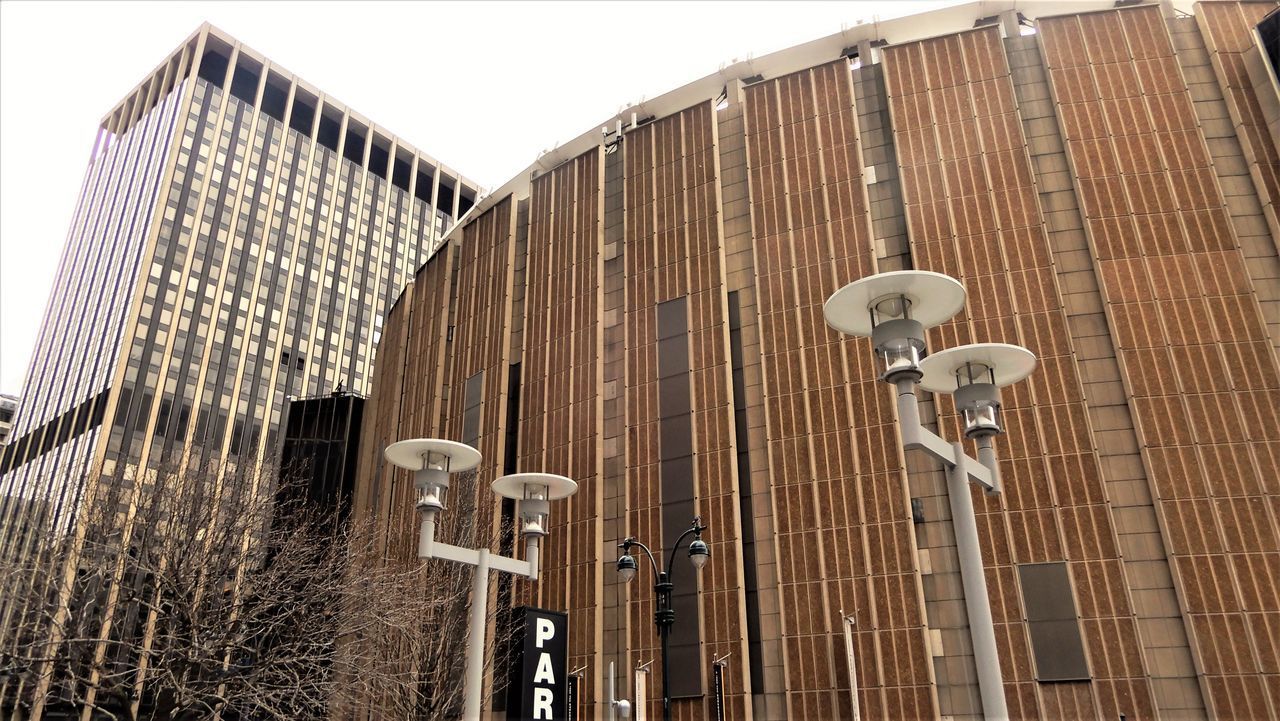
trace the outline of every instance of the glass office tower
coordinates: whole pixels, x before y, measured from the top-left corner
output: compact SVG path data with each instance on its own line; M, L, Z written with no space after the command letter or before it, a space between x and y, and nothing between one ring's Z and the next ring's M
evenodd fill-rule
M86 478L134 479L142 468L217 466L225 472L272 455L286 397L326 393L339 386L365 394L384 309L433 250L447 227L476 201L477 186L208 24L194 34L103 119L28 375L18 423L0 459L0 545L5 553L20 552L36 534L66 527L81 501Z

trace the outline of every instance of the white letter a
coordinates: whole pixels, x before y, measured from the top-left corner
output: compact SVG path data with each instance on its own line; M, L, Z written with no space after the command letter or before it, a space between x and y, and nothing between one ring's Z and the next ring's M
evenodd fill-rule
M540 657L533 681L536 684L555 684L554 672L550 655L543 653Z

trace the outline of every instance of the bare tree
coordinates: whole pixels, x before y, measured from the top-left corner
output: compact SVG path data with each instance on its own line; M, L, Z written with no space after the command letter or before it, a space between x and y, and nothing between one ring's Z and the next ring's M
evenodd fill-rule
M76 713L85 719L288 719L334 717L445 719L460 716L471 570L458 564L387 557L370 518L340 522L279 488L298 481L242 471L230 477L225 473L157 472L119 483L80 510L82 534L49 534L25 554L0 564L0 583L9 599L0 651L1 715L24 716L30 709ZM476 513L460 508L445 539L462 543L483 542ZM70 558L76 573L63 574Z

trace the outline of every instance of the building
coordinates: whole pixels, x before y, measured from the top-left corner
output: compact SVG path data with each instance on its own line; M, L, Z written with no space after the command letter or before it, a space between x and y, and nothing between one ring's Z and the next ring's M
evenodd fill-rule
M340 520L349 516L356 475L359 442L365 398L347 391L338 390L328 394L289 400L286 405L279 459L281 476L292 479L277 496L292 504L301 504L307 512L325 515Z
M0 394L0 446L7 443L11 434L18 405L18 397L6 394Z
M18 420L0 465L0 554L23 554L49 532L70 529L86 495L103 489L118 494L126 539L128 498L135 480L165 469L214 467L228 476L275 455L285 398L327 392L339 386L366 393L384 311L448 229L478 198L475 184L228 35L205 24L186 40L102 119L28 376ZM0 598L0 615L15 612Z
M981 708L944 477L930 462L900 450L891 391L878 381L869 342L841 336L824 324L821 304L839 287L875 272L915 267L959 277L970 293L966 314L931 333L934 349L980 340L1027 345L1041 360L1035 375L1004 394L1009 433L998 439L1005 493L975 497L1008 706L1020 718L1277 718L1280 714L1280 292L1276 75L1254 29L1276 4L1226 1L1183 6L1122 2L971 3L908 18L867 24L724 69L589 126L481 201L388 310L368 407L355 505L391 529L389 553L412 557L416 527L410 478L384 462L382 447L413 436L473 440L484 456L477 487L510 470L555 472L578 480L579 493L555 506L539 583L516 582L515 601L569 613L569 667L582 670L585 717L602 717L610 663L623 671L621 696L634 694L633 668L649 662L648 717L659 717L658 645L645 563L638 583L623 586L612 568L623 536L663 546L701 513L712 555L693 594L692 567L678 558L672 690L677 718L711 718L711 664L724 659L727 718L851 719L855 701L863 718L980 718ZM947 438L959 438L950 400L926 411ZM844 649L847 617L856 674ZM1073 646L1084 652L1074 660L1053 657Z

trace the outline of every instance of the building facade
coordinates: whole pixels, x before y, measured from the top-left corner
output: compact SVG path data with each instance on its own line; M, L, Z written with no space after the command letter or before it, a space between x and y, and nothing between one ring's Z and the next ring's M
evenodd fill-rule
M359 442L363 419L365 397L343 390L338 390L328 394L287 400L283 422L279 455L280 475L288 479L277 494L277 499L306 513L329 518L338 523L349 516L357 469Z
M18 407L18 397L5 394L0 394L0 446L8 443L14 425L16 412Z
M552 152L483 200L424 265L386 316L366 419L355 505L384 526L389 556L411 559L417 530L411 477L385 463L381 449L400 438L438 437L471 442L483 453L478 489L506 471L546 471L577 479L579 493L555 505L539 583L515 581L514 601L569 613L569 667L582 670L585 717L602 717L610 663L627 698L644 676L649 718L660 714L659 654L647 568L628 586L613 571L619 540L630 535L661 549L701 514L712 555L700 576L677 554L672 686L676 718L713 718L712 664L724 663L726 718L974 718L982 713L943 472L900 447L891 390L878 381L870 344L827 328L821 305L839 287L873 273L910 268L944 272L964 282L969 298L964 314L929 333L932 350L978 341L1019 343L1040 357L1038 371L1004 393L1008 433L997 440L1005 493L974 497L1007 702L1017 718L1280 718L1280 271L1276 209L1280 99L1266 39L1254 31L1277 4L1227 1L1181 6L1133 3L978 3L867 25L736 65L629 109ZM961 437L951 401L926 401L925 420L947 437Z
M147 475L172 469L212 467L225 476L276 458L285 399L345 389L366 393L384 312L453 222L478 199L475 184L214 27L203 25L103 118L27 378L17 425L0 458L0 553L21 556L50 535L70 531L88 493L110 488L128 538L130 492L147 484ZM23 612L0 600L5 622ZM14 698L7 682L0 694L0 706ZM106 638L111 624L109 608L101 631Z

